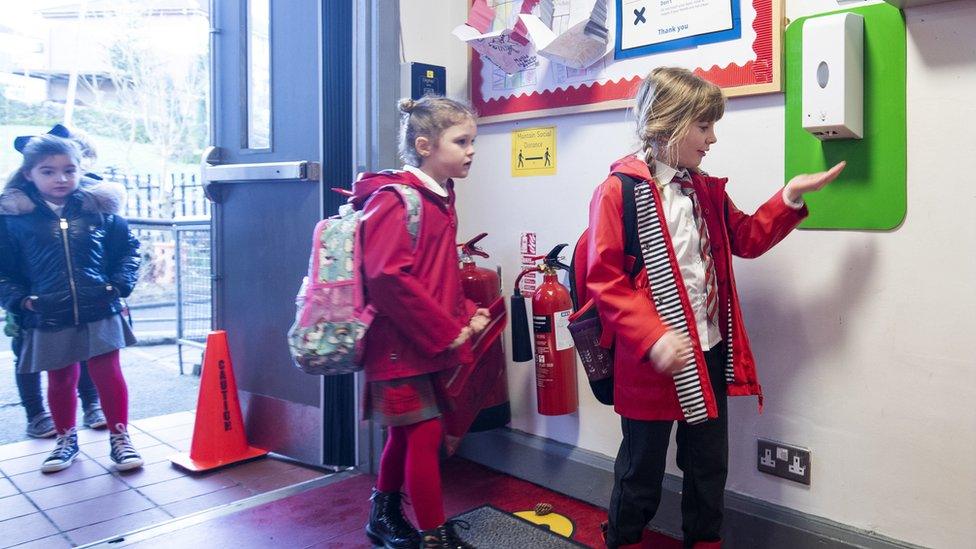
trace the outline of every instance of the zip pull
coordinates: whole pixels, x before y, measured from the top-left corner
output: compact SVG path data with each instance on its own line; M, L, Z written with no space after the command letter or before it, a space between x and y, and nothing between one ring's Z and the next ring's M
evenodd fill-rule
M68 221L64 218L60 218L60 229L63 230L67 230L68 228Z

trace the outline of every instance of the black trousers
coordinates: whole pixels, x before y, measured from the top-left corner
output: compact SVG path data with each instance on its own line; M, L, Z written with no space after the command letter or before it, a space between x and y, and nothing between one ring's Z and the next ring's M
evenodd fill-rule
M683 471L682 512L682 526L685 547L690 547L697 541L719 541L724 509L724 492L728 468L727 393L724 379L725 345L720 343L704 354L711 383L718 404L718 418L694 425L680 420L676 433L677 465ZM611 548L639 542L645 525L654 517L660 502L667 452L673 421L646 421L622 418L623 439L615 461L614 482L610 503L607 545Z

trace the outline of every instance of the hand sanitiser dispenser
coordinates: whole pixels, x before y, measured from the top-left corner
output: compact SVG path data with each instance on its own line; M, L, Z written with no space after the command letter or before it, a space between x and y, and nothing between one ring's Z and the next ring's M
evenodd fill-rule
M858 139L863 138L863 16L851 13L841 13L808 19L804 22L802 38L802 127L821 140L853 138Z

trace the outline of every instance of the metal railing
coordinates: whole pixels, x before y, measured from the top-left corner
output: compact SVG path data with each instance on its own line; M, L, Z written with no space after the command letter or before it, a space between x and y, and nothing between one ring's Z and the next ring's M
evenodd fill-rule
M203 188L196 173L180 172L169 173L167 177L149 173L133 174L118 171L115 167L109 167L101 174L106 180L118 182L127 188L127 202L125 206L126 215L134 218L147 219L163 219L200 216L207 218L210 214L210 201L206 198Z
M211 234L209 217L185 217L170 220L138 218L129 218L130 229L140 241L143 261L140 273L140 281L129 300L130 311L136 311L136 333L141 338L175 341L178 348L180 374L184 374L184 346L202 350L211 327ZM144 330L143 325L164 325L161 330ZM199 374L198 363L192 373Z

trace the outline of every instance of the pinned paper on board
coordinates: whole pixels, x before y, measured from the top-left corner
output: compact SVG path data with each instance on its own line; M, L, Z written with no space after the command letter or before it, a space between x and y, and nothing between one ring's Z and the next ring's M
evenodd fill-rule
M455 28L452 33L505 72L507 75L535 67L538 62L535 45L529 38L523 18L527 17L538 1L525 1L513 27L485 33L490 27L484 20L489 13L494 17L494 13L484 0L476 0L469 15L468 22Z
M527 15L525 21L529 36L535 44L539 55L553 62L575 69L585 69L604 57L611 49L607 24L607 0L596 0L588 18L579 22L563 33L556 35L551 29L551 24L547 26L542 18Z
M585 69L605 56L610 50L607 22L608 9L606 0L595 0L588 18L579 22L566 31L558 35L552 30L554 9L553 0L524 0L512 27L491 32L496 11L488 5L486 0L476 0L472 5L467 22L454 29L452 33L509 75L538 65L538 55L556 63L575 69ZM532 15L537 6L539 15Z

